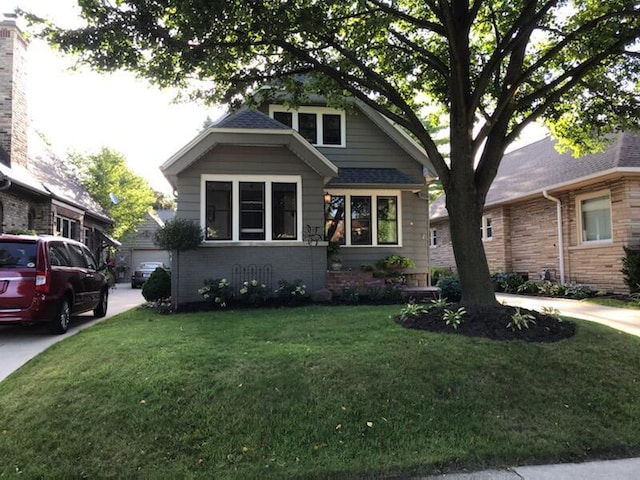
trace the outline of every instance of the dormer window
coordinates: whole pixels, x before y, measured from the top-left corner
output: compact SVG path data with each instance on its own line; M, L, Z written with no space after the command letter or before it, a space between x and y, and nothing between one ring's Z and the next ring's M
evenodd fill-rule
M281 105L269 105L269 115L274 119L288 126L297 131L308 141L315 146L324 147L346 147L346 136L345 115L344 111L323 107L301 107L297 110L291 110Z

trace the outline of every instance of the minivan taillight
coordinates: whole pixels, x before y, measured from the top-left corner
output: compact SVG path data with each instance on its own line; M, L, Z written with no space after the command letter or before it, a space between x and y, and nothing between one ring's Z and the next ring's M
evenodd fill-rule
M49 275L45 272L41 271L37 271L35 281L35 291L39 293L48 294L50 285L49 282Z

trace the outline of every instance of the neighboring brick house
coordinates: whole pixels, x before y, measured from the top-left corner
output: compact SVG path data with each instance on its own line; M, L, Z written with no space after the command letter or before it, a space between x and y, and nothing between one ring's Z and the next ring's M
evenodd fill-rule
M640 249L640 137L622 132L605 151L577 159L557 152L551 139L546 138L505 155L495 180L488 194L483 218L482 235L491 272L517 272L530 279L549 278L558 282L584 284L598 290L619 293L629 293L621 272L624 246ZM442 197L430 206L430 262L433 267L455 268L444 198Z
M104 233L112 224L112 220L77 181L64 162L56 156L40 137L30 130L27 114L26 75L26 54L28 45L16 23L14 15L5 15L6 19L0 20L0 118L0 232L33 231L42 234L55 234L83 241L95 252L99 253L103 246L117 244Z
M427 246L428 204L426 197L426 177L433 177L433 168L425 153L409 137L376 111L357 101L349 111L331 109L318 102L290 110L277 104L265 105L256 110L243 108L213 124L166 162L161 169L177 194L177 217L198 221L206 233L205 241L194 251L182 252L172 259L173 299L178 304L202 300L198 292L206 278L228 278L237 289L239 282L255 279L275 289L279 280L302 280L310 291L327 288L327 234L340 243L344 269L359 270L361 265L371 264L387 255L398 254L412 257L417 267L408 272L425 284L428 270Z

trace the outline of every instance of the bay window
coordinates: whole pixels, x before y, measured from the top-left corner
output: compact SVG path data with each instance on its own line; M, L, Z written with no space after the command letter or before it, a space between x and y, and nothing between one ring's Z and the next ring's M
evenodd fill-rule
M302 206L301 185L301 178L297 176L275 176L265 177L234 175L202 175L202 222L205 232L205 241L301 241L301 210Z
M353 246L384 246L388 245L399 246L401 242L399 224L400 226L400 195L398 191L393 194L386 192L360 192L352 194L347 193L331 192L331 199L325 206L325 237L327 241Z

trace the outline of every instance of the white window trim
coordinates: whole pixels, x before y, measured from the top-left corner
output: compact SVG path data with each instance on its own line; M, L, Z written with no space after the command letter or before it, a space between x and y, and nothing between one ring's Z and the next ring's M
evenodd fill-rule
M491 215L483 215L482 220L481 233L483 242L484 241L491 241L493 238L493 228L494 230L493 220ZM491 236L486 235L488 230L487 231L488 223L490 220L491 222Z
M613 243L613 237L614 233L613 226L613 217L611 193L609 189L605 189L576 196L576 208L578 243L580 245L601 245ZM595 240L585 240L583 235L582 212L582 201L604 196L607 196L609 200L610 222L611 239Z
M437 228L430 228L429 231L429 246L435 248L438 246L437 241L438 238L437 233ZM435 239L435 244L434 242Z
M303 223L302 200L302 176L284 175L225 175L201 174L200 205L200 223L202 230L206 229L206 183L211 181L216 182L230 182L232 186L232 215L231 219L232 235L231 240L204 240L204 244L227 244L231 243L244 244L292 244L296 242L302 242L303 238L302 227ZM265 240L240 240L240 205L239 186L240 182L257 182L265 184ZM297 236L295 240L272 240L272 183L296 183Z
M269 104L269 117L274 118L274 112L285 112L292 113L292 129L299 133L298 113L315 113L317 117L317 135L318 143L313 144L318 147L333 148L346 148L346 118L345 111L326 107L301 106L297 109L290 109L282 105ZM325 114L340 115L341 140L340 144L323 144L323 128L322 115Z
M401 191L397 190L329 190L328 193L334 196L345 196L345 242L344 246L356 248L381 248L385 247L394 248L403 246L402 229L402 198ZM372 245L351 245L351 196L368 196L372 198L372 209L371 216L372 228ZM395 196L397 199L397 212L398 240L398 244L377 244L377 198L378 196L382 197Z

